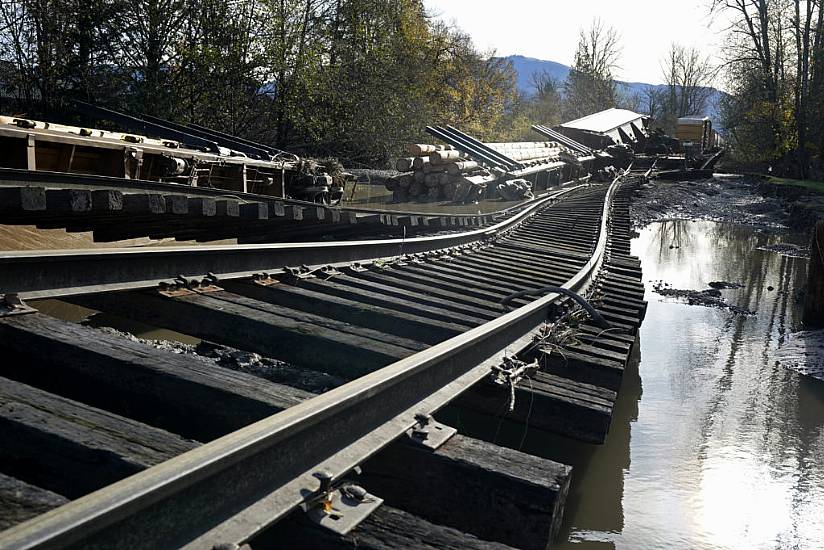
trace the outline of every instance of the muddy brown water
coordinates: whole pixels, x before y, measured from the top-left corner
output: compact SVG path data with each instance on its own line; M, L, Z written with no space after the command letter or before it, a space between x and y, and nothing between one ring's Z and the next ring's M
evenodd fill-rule
M607 443L602 446L575 444L561 438L532 443L576 467L565 519L566 541L555 546L562 549L649 548L735 549L824 548L824 384L776 365L775 352L799 324L800 314L794 291L804 285L807 261L757 249L762 245L802 241L790 235L765 235L747 227L703 221L657 222L642 230L632 244L633 253L641 258L649 305L632 366L627 371ZM651 293L652 280L663 279L676 288L703 289L710 280L742 283L744 288L722 291L728 302L756 311L756 316L737 316L725 310L689 305Z

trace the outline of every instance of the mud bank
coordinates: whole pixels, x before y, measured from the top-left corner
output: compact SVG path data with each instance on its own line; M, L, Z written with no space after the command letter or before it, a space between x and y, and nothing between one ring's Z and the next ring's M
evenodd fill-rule
M718 176L711 179L692 181L674 181L651 180L640 188L632 204L630 211L634 227L641 228L657 221L672 220L703 220L751 226L763 231L782 231L790 227L790 217L785 207L785 203L780 197L765 197L759 191L758 182L749 177L739 176Z

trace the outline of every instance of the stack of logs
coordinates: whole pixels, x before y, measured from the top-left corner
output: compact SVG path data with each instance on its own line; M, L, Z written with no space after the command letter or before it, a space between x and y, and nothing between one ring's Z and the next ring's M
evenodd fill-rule
M395 167L400 174L386 181L386 188L393 192L395 202L405 202L409 200L448 200L458 202L468 202L482 198L487 192L487 186L505 175L505 171L495 168L489 169L470 159L463 153L448 145L412 144L406 148L411 157L397 159ZM492 143L486 144L502 154L528 167L558 160L568 152L556 142L515 142L513 143Z
M398 202L409 200L465 200L464 192L468 186L484 189L486 183L495 179L489 171L449 145L410 144L407 148L408 152L414 156L397 159L396 168L400 174L386 181L386 188L394 193L394 200Z

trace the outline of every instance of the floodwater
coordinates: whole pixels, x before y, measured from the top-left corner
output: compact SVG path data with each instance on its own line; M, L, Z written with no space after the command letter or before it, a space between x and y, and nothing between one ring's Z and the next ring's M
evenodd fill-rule
M634 360L627 372L606 445L598 446L571 443L559 437L552 453L576 467L565 520L566 541L554 547L575 550L614 548L767 549L777 548L824 549L824 384L775 365L774 352L798 326L800 309L793 295L804 283L807 261L758 250L759 245L800 241L789 236L759 234L746 227L702 221L679 221L652 223L633 241L632 252L641 258L649 305ZM722 291L728 302L757 312L755 316L737 316L729 311L686 304L651 293L651 280L662 279L681 289L704 289L709 281L741 282L744 288Z

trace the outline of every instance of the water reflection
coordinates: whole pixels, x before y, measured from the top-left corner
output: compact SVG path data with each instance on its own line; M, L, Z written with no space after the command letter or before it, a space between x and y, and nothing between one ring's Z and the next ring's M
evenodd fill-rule
M704 222L670 221L650 225L633 243L633 253L641 257L646 281L662 279L677 288L702 289L711 281L741 282L743 288L723 291L729 303L758 312L754 317L735 316L729 311L687 305L648 292L649 308L640 335L640 376L643 380L643 397L640 401L640 380L632 376L625 380L607 444L600 448L562 443L549 456L574 465L576 475L566 518L569 541L556 546L566 548L824 548L824 384L775 366L774 351L799 324L795 290L803 285L807 261L758 250L761 245L798 241L789 236L761 234L745 227Z

